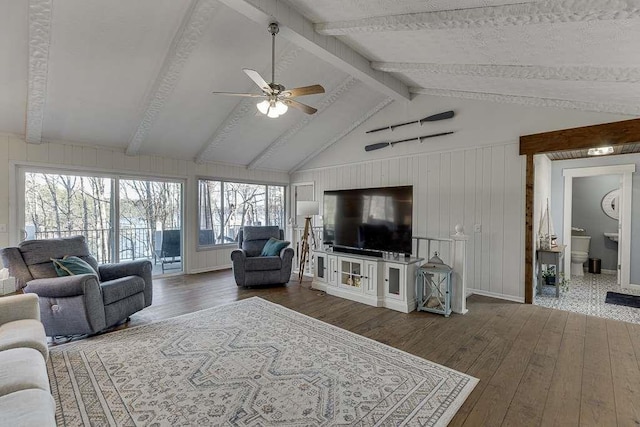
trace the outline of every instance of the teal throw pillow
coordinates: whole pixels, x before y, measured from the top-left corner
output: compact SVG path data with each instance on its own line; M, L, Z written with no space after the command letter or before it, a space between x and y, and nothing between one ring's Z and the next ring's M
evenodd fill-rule
M288 246L289 246L290 242L277 239L271 237L267 242L264 247L262 251L261 256L278 256L281 250Z
M51 259L54 265L56 272L60 277L67 276L77 275L82 274L92 274L97 275L97 273L90 264L78 257L74 256L66 256L61 259Z

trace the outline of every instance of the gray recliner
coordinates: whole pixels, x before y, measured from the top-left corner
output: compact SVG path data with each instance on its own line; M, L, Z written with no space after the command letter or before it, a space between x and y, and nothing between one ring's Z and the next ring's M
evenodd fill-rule
M11 276L15 276L17 290L21 289L26 293L35 293L39 296L41 318L47 336L86 334L93 334L115 325L151 304L153 291L151 274L152 266L150 261L144 260L113 264L98 265L97 260L90 255L84 236L68 238L24 241L16 247L8 247L0 250L4 266L8 268ZM77 256L91 265L99 274L84 274L60 277L56 273L51 258L60 259L67 255Z
M276 226L245 226L239 231L238 238L239 249L232 251L231 258L235 280L238 286L250 286L284 284L290 280L294 252L292 248L288 247L281 250L279 256L260 256L265 244L271 237L282 240L284 239L284 232Z

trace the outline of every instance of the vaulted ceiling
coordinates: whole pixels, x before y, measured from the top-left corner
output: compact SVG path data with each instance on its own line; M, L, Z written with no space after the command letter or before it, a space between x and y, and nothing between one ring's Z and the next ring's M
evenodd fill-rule
M23 134L30 143L56 140L119 147L131 154L142 153L290 171L298 168L394 100L406 102L418 94L455 97L530 105L640 115L640 0L531 1L483 0L135 0L0 0L0 121L0 131ZM320 111L311 117L293 109L275 120L257 113L254 99L214 96L211 91L259 92L241 68L254 68L266 77L270 75L271 41L266 27L272 20L280 23L276 54L276 81L290 88L321 83L327 92L302 99Z

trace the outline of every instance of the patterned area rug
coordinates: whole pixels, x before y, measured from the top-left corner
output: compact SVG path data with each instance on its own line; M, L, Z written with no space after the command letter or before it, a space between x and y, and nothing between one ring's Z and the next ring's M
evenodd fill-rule
M53 394L58 404L56 417L59 426L95 425L154 426L199 425L255 426L274 425L305 426L353 425L371 426L378 425L447 425L476 384L477 379L298 313L273 303L255 297L234 303L151 324L115 332L52 348L48 367Z

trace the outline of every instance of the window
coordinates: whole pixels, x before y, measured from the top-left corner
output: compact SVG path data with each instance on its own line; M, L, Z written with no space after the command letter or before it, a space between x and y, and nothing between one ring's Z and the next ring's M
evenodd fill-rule
M276 225L283 229L285 221L285 186L230 182L216 180L200 179L199 184L199 246L207 246L227 244L235 241L240 227L247 225Z
M24 174L24 229L25 239L45 239L81 235L85 237L91 253L99 263L106 263L149 258L154 263L153 274L164 273L166 268L182 269L182 183L169 181L132 179L118 176L83 175L74 173L34 172L26 170Z

